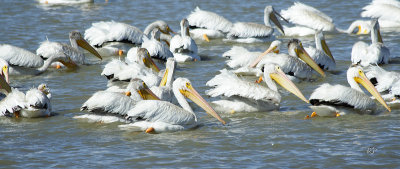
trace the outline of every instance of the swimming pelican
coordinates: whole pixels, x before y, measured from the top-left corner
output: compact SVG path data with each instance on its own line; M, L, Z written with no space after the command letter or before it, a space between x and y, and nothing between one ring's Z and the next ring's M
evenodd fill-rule
M379 22L381 27L386 28L400 27L400 2L395 0L373 0L370 4L364 7L363 6L363 11L361 14L362 17L379 18Z
M160 42L160 33L159 29L153 29L151 33L151 37L150 39L146 37L143 38L143 42L141 46L142 48L146 48L150 54L151 57L157 59L165 61L169 58L173 58L174 56L170 50L169 51L169 47Z
M222 72L206 83L207 86L213 87L213 89L207 90L206 94L212 97L222 96L223 99L211 102L214 104L217 111L226 112L246 112L267 111L279 109L281 100L281 96L276 85L273 81L274 81L304 101L308 103L308 101L294 84L287 77L277 64L268 64L262 67L263 75L264 80L268 87L265 87L259 84L253 82L249 82L236 76L234 73L224 69L220 71Z
M61 62L70 68L76 68L77 66L69 57L63 53L56 54L51 56L44 61L41 56L35 54L27 50L14 46L6 44L0 44L0 58L7 62L9 66L9 75L36 75L41 73L45 71L50 67L53 62Z
M331 18L322 12L312 7L302 3L298 2L294 2L294 4L286 10L281 10L281 15L292 23L297 26L292 27L288 27L284 26L285 36L304 36L311 35L315 34L315 30L322 30L327 32L331 32L336 31L336 29Z
M271 52L275 53L279 53L281 44L281 41L277 40L276 40L271 43L269 47L264 53L258 52L252 52L247 50L246 48L238 46L234 46L228 51L224 52L222 56L228 58L227 62L226 60L227 65L231 68L248 67L257 59L257 57L263 54L267 55L267 54Z
M85 49L100 59L102 59L102 58L94 48L88 44L86 40L83 39L79 31L72 31L69 33L69 37L71 45L70 45L63 43L46 41L42 42L38 49L37 48L36 54L42 57L42 58L47 59L54 55L65 55L73 62L79 64L85 64L85 55L79 50L79 46ZM70 63L64 63L68 65L68 64Z
M134 54L135 58L132 58L131 62L127 63L117 59L114 59L110 62L106 64L101 74L102 76L106 76L110 81L129 81L136 78L142 79L147 85L152 86L159 84L160 77L158 77L159 69L155 64L151 58L149 52L144 48L135 49L128 50L128 57L132 51L138 54Z
M169 102L164 101L152 100L144 100L137 103L134 108L130 110L127 114L127 119L132 123L125 125L120 125L121 128L135 128L141 131L152 132L167 132L190 129L198 125L198 120L196 114L192 109L189 104L186 100L185 97L191 100L205 110L205 112L211 115L219 120L222 124L226 123L214 110L200 95L194 88L189 80L185 78L177 78L173 83L173 92L179 103L181 107L179 107Z
M324 35L322 31L318 30L315 34L315 48L311 46L310 46L306 48L305 49L312 59L324 70L331 70L335 69L336 65L334 58L327 44L326 43Z
M37 0L40 2L38 3L47 4L72 4L87 3L92 3L95 1L93 0Z
M260 55L247 67L242 67L234 71L237 74L246 74L255 75L259 74L260 65L264 65L267 63L273 63L279 65L282 71L285 72L288 77L292 80L306 79L310 79L313 73L312 69L319 73L322 77L325 77L325 73L323 71L318 65L308 54L303 47L301 42L297 39L291 39L288 43L288 50L289 54L282 53L278 54L267 52L274 50L271 47L265 52Z
M0 85L3 91L7 91L4 93L7 97L0 101L0 116L19 117L26 117L30 118L41 117L47 117L51 115L51 105L50 101L51 97L50 91L46 85L44 84L39 85L38 88L33 88L29 90L25 94L17 89L10 87L3 77L0 77Z
M150 33L153 29L159 29L163 34L176 33L171 30L167 23L161 20L156 20L158 21L153 22L147 26L143 32L139 28L124 23L112 21L104 21L93 23L91 27L85 30L85 34L84 38L88 40L91 45L97 48L103 47L111 42L121 42L116 44L110 44L114 45L115 50L119 50L128 51L131 45L137 46L141 45L143 41L143 37L148 37ZM125 43L132 44L127 46L120 43ZM164 35L160 37L165 37Z
M133 79L128 85L125 89L117 89L114 87L109 88L104 91L99 91L93 94L81 107L81 111L87 111L92 114L87 114L76 116L73 118L82 119L87 119L93 121L99 121L107 123L118 121L124 121L123 119L126 115L129 110L133 108L137 102L145 99L156 100L160 99L152 93L152 92L142 80L138 79Z
M390 53L389 49L385 46L384 46L380 32L379 25L379 23L377 19L372 19L371 22L372 29L371 34L371 40L372 42L370 46L366 43L361 41L356 42L353 46L351 56L351 60L353 64L359 64L362 66L367 66L371 64L388 64L390 59Z
M349 112L356 112L362 114L372 114L376 112L377 107L374 101L365 94L357 83L362 84L390 113L391 109L387 105L379 93L365 75L363 70L360 66L356 65L352 65L347 71L347 80L351 87L346 87L342 85L333 85L326 83L314 90L309 99L311 104L310 108L313 109L316 114L320 116L334 116L343 115Z
M202 10L198 7L196 7L187 18L188 21L190 26L190 33L193 38L198 39L202 39L209 42L209 38L215 39L218 38L222 38L226 36L226 35L230 30L233 25L232 22L231 22L224 17L217 14L213 12Z
M201 59L197 54L198 50L197 46L195 42L190 36L189 31L189 27L187 19L182 19L180 23L181 29L181 35L176 35L171 39L170 44L170 50L174 55L175 61L179 62L196 61L200 61Z
M285 33L283 29L276 16L277 15L281 17L281 18L285 20L280 14L276 12L272 6L266 6L264 12L264 24L265 25L256 23L248 22L235 22L227 35L227 40L230 41L234 41L243 43L247 43L262 42L271 41L274 39L273 34L274 30L271 25L270 21L271 21L277 26L279 31L284 35Z
M164 73L159 86L153 86L150 88L157 97L161 100L170 102L174 104L178 104L178 102L175 97L172 90L172 83L174 80L174 75L176 64L176 63L174 60L174 58L168 58L166 64L166 68L164 71Z

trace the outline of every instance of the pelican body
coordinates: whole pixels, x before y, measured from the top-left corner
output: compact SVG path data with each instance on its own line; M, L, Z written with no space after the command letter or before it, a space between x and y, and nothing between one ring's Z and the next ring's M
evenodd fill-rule
M400 2L396 0L373 0L370 4L364 7L363 6L363 11L361 14L362 17L377 18L379 18L379 22L381 27L388 28L393 28L400 27Z
M153 29L151 32L151 38L144 37L143 42L141 46L142 48L146 48L150 54L151 57L157 59L164 61L165 61L169 58L173 58L174 56L172 52L170 51L168 46L163 43L160 42L160 33L159 29Z
M231 22L224 17L217 14L213 12L202 10L198 7L196 7L187 18L188 21L190 26L190 31L191 37L195 38L196 39L202 39L208 41L211 39L222 38L226 36L226 35L230 30L233 25Z
M360 66L356 65L352 65L347 72L347 80L351 87L347 87L342 85L331 85L326 83L314 90L309 99L311 104L310 108L313 109L316 114L320 116L329 116L334 117L339 115L343 115L350 112L356 112L362 114L372 114L377 112L377 107L374 101L365 94L357 83L362 84L388 111L392 111L391 110L376 89L364 74L363 70Z
M194 112L184 97L188 98L201 107L209 114L218 119L221 123L225 124L226 123L214 110L200 95L193 87L188 79L184 78L177 78L173 83L173 90L174 94L178 101L181 107L175 105L169 102L164 101L152 100L144 100L137 103L134 108L129 111L126 118L132 123L125 125L120 125L121 128L125 128L142 131L159 133L162 132L169 132L190 129L198 125L198 119L195 112Z
M263 74L264 80L268 87L265 87L259 84L252 82L248 82L238 77L232 72L230 72L225 69L221 70L221 74L217 75L206 84L206 85L214 88L205 92L212 97L221 96L221 100L213 101L216 110L223 112L257 112L261 111L264 112L279 109L281 100L281 96L278 92L277 85L272 81L274 80L283 87L308 103L308 101L294 84L285 75L278 65L274 64L268 64L263 67Z
M270 19L276 25L283 35L285 33L275 14L280 15L276 12L272 6L267 6L264 10L264 25L262 24L247 22L235 22L227 35L227 40L230 41L234 41L244 43L265 42L274 40L273 34L274 30L272 26L271 27Z
M330 32L336 31L336 29L331 18L322 12L312 7L302 3L298 2L294 2L294 4L286 10L282 10L281 13L282 16L295 25L294 27L284 27L285 35L288 36L304 36L311 35L315 34L315 30L320 30Z
M379 23L377 19L372 19L371 22L372 29L370 33L371 33L371 42L373 42L369 45L364 42L360 41L355 43L353 46L351 56L351 60L353 64L359 64L364 67L373 64L388 64L390 60L390 52L388 48L383 44L383 41L380 32Z

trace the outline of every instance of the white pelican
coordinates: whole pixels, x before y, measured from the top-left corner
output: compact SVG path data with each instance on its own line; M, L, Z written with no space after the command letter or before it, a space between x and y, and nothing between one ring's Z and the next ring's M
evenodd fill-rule
M326 43L323 31L319 30L315 32L315 48L311 46L310 46L306 48L305 49L312 59L324 70L331 70L335 69L336 65L334 58L327 44Z
M362 114L371 114L376 113L376 109L377 107L374 101L365 94L357 83L362 84L388 111L392 111L391 110L384 101L379 93L365 75L362 68L356 65L352 65L347 71L347 80L351 87L347 87L342 85L331 85L327 83L321 85L321 86L314 90L309 99L311 104L310 108L313 109L316 114L320 116L334 116L343 115L349 112L356 112Z
M143 38L143 42L141 46L142 48L146 48L150 54L151 57L157 59L165 61L169 58L173 58L174 56L171 51L170 51L168 46L163 43L160 42L160 33L159 29L153 29L151 32L151 37L150 39L146 37Z
M361 14L362 17L379 18L379 22L381 27L387 28L400 27L400 2L396 0L373 0L371 3L363 8L363 12Z
M43 58L27 50L14 46L6 44L0 44L0 58L7 62L9 66L9 75L35 75L41 73L45 71L50 67L52 63L58 61L63 63L71 68L76 68L77 65L73 62L71 60L68 56L62 53L55 55L51 56L45 60L41 59Z
M322 30L327 32L331 32L336 31L336 29L331 18L322 12L312 7L299 2L294 2L294 4L286 10L281 10L281 15L285 18L290 22L297 26L292 27L288 27L284 26L285 36L302 36L311 35L315 34L315 30Z
M209 38L215 39L216 38L222 38L226 36L226 35L230 30L233 25L232 22L231 22L224 17L217 14L213 12L202 10L198 7L196 7L187 18L188 21L190 26L190 33L193 38L198 39L202 39L209 42Z
M288 50L289 54L279 53L281 54L269 53L274 49L270 47L270 48L265 52L260 55L247 67L243 67L233 71L237 74L246 74L255 75L259 74L260 65L264 65L268 63L273 63L279 65L283 72L284 72L293 80L308 79L312 78L313 71L311 70L313 69L317 72L323 77L325 77L325 73L323 71L318 65L308 54L303 47L301 42L297 39L291 39L288 43Z
M270 20L277 26L279 31L284 35L285 33L283 29L276 16L277 15L284 19L280 14L276 12L272 6L266 6L264 12L264 24L265 25L256 23L248 22L235 22L227 35L227 40L230 41L234 41L243 43L247 43L262 42L271 41L274 39L273 34L274 30L271 25Z
M115 87L111 87L104 91L99 91L93 94L81 107L81 111L87 111L92 114L86 114L73 117L79 119L87 119L93 121L99 121L107 123L118 121L124 121L123 119L126 115L129 110L133 108L137 102L145 99L156 100L160 99L152 93L152 92L142 80L138 79L133 79L125 89L115 89Z
M249 82L236 76L234 73L225 69L221 70L221 74L217 75L205 84L208 86L213 87L213 89L207 90L206 94L212 97L222 96L222 100L213 101L214 106L217 111L226 112L261 112L279 109L281 100L281 98L276 85L273 81L275 81L287 90L297 96L304 101L308 103L308 101L294 84L287 77L277 64L268 64L263 67L263 78L268 87L265 87L259 84L253 82Z
M262 55L264 53L259 52L252 52L247 50L246 48L238 46L234 46L228 51L224 52L222 56L228 58L227 62L226 60L227 65L231 68L247 67L249 66L256 60L258 56ZM264 52L265 55L271 52L275 53L279 53L281 44L281 41L277 40L274 40L270 45L268 49Z
M40 2L38 3L47 4L72 4L87 3L92 3L95 1L93 0L37 0Z
M138 49L134 48L127 52L129 57L131 50L138 54L134 54L135 58L128 63L122 61L117 59L114 59L110 62L106 64L101 74L101 75L106 76L108 80L115 81L129 81L136 78L142 79L147 85L152 86L159 84L160 77L158 77L159 69L155 64L151 58L149 52L144 48L140 48Z
M197 46L195 42L190 36L189 31L189 27L187 19L182 19L180 23L181 29L181 35L176 35L171 39L170 44L170 50L174 55L175 60L178 62L195 61L199 61L201 60L200 56L197 55L198 50Z
M346 30L342 30L340 31L345 33L352 34L358 34L356 35L365 34L369 34L371 30L371 26L370 23L372 23L368 20L357 20L353 22L352 22L348 29Z
M3 91L7 91L4 93L7 97L0 101L0 116L21 117L35 118L36 117L47 117L51 115L51 105L50 100L51 96L50 91L45 84L38 85L38 88L33 88L29 90L25 94L17 89L11 88L3 78L4 77L0 77L0 85Z
M366 75L373 85L374 85L378 92L382 93L382 98L386 101L388 105L392 106L397 105L400 103L399 98L400 100L400 73L398 72L391 71L387 71L382 68L378 66L369 66L365 68Z
M390 59L390 53L389 49L385 46L384 46L380 32L379 25L379 23L377 19L372 19L371 22L372 29L370 33L371 33L371 46L366 43L361 41L357 42L353 45L351 56L351 60L353 64L359 64L362 66L367 66L371 64L388 64Z
M100 48L110 44L110 42L121 42L116 44L111 43L114 47L109 47L114 51L122 50L124 51L128 51L130 47L135 46L140 46L143 41L143 37L148 37L150 33L153 29L158 29L164 34L175 33L170 28L167 23L161 20L156 20L158 21L153 22L147 26L143 32L139 28L124 23L111 21L104 21L93 23L91 27L85 30L85 34L84 38L88 40L91 45L97 48ZM121 43L130 44L130 45L124 45ZM164 35L160 37L165 37Z
M127 119L132 123L125 125L120 125L121 128L126 128L139 129L140 131L153 132L159 133L160 132L166 132L190 129L198 125L198 120L196 114L192 109L189 104L186 100L185 97L191 100L205 110L205 112L211 115L219 120L222 124L226 123L214 110L200 95L193 87L191 83L188 79L184 78L177 78L173 83L173 90L174 94L178 101L181 107L179 107L169 102L164 101L152 100L144 100L137 103L134 108L130 110L127 114Z
M166 69L164 70L164 74L160 82L160 85L158 86L153 86L150 88L153 93L161 100L170 102L174 104L178 104L178 103L175 96L174 95L172 89L172 84L174 80L174 75L176 64L176 63L174 60L174 58L168 58L166 64Z

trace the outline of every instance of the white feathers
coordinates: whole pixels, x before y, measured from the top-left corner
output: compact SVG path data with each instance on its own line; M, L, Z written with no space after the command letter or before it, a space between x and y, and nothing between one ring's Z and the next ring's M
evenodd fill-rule
M143 36L145 36L143 32L139 29L133 26L123 23L111 21L107 21L107 22L102 21L100 22L92 23L92 27L88 28L85 32L85 37L92 46L102 46L104 42L121 41L128 41L134 44L141 44Z
M281 10L281 14L284 18L293 23L299 25L318 30L329 31L334 31L335 27L331 18L322 12L312 7L299 2L295 2L294 5L293 5L286 10Z
M270 27L262 24L247 22L238 22L234 24L230 31L227 35L228 38L252 38L250 37L257 38L270 38L274 30Z
M365 66L377 64L382 64L382 63L386 64L389 62L390 58L390 53L388 49L381 43L374 43L370 45L366 44L365 42L359 41L354 44L352 50L351 56L351 60L353 64L360 64L361 66Z
M225 18L213 12L206 11L202 10L198 7L196 7L194 11L187 17L190 26L195 26L199 28L205 28L211 30L216 30L220 31L224 33L228 33L230 30L233 24Z
M19 66L24 67L30 68L35 67L39 67L43 65L43 59L31 52L21 48L14 46L6 44L0 44L0 58L4 59L6 61L11 65Z
M167 46L162 43L159 41L153 38L150 39L146 38L145 37L141 46L142 48L146 48L150 54L151 57L163 60L166 60L171 57L172 59L174 56Z
M81 111L86 110L93 113L106 115L107 114L111 114L123 116L126 115L129 110L132 109L137 101L136 101L125 95L121 93L106 91L99 91L94 94L82 105L81 110Z
M400 2L399 2L395 0L373 0L371 3L363 8L364 11L361 14L362 17L379 18L379 22L383 22L388 21L392 22L397 23L397 27L400 23ZM390 25L383 24L382 27L390 27Z

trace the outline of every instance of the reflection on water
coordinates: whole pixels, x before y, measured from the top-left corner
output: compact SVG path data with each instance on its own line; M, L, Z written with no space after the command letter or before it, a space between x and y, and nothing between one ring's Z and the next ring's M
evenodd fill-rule
M107 80L99 75L105 65L112 58L106 58L100 62L93 58L93 64L82 66L78 71L68 72L53 70L38 76L11 77L11 85L24 91L43 82L47 83L53 94L53 110L57 115L49 118L29 119L0 118L0 165L9 168L75 167L79 166L96 167L120 167L133 166L139 168L152 166L157 167L215 167L234 168L254 166L258 168L265 167L297 167L301 166L322 168L351 166L351 168L377 166L382 167L399 167L399 153L398 138L400 131L398 126L400 118L398 110L393 110L390 114L372 115L348 115L337 118L318 118L311 120L303 120L304 116L311 113L308 105L291 94L283 91L281 107L280 111L257 113L240 113L223 115L228 125L220 125L211 117L204 114L201 108L195 107L195 111L201 112L199 120L201 124L198 128L186 131L153 135L120 130L117 123L109 124L89 123L71 118L82 113L78 108L96 91L105 89ZM188 14L197 6L220 14L234 22L239 21L263 23L263 12L265 5L273 5L276 11L288 8L293 2L287 0L281 1L255 1L243 2L238 0L230 1L133 1L111 0L107 3L101 0L86 4L72 5L41 5L34 1L17 1L5 0L0 7L0 24L3 28L0 32L0 43L7 43L27 49L34 52L43 40L47 40L69 43L68 34L71 30L78 30L83 33L93 22L114 20L131 24L143 29L150 23L159 19L165 20L175 30L179 30L179 21ZM198 42L200 57L207 58L200 62L178 64L176 76L188 77L200 94L208 89L204 84L225 67L225 60L219 56L234 45L243 46L253 51L264 51L270 44L246 44L226 43L221 40L214 40L209 43ZM326 35L327 42L337 62L337 71L328 72L325 79L296 84L307 98L318 85L326 82L348 85L345 76L350 63L351 47L357 40L369 41L369 35L359 36L333 33ZM350 1L307 0L303 2L321 10L333 18L335 24L340 28L347 28L353 20L360 19L361 8L369 2L360 0ZM399 57L399 51L395 49L400 43L398 32L383 32L384 43L389 47L392 56ZM381 66L385 69L400 71L398 59L393 59L392 64ZM314 45L314 36L300 38L305 46ZM290 38L283 38L283 43L287 43ZM215 100L206 96L206 100ZM286 46L281 50L286 53Z

